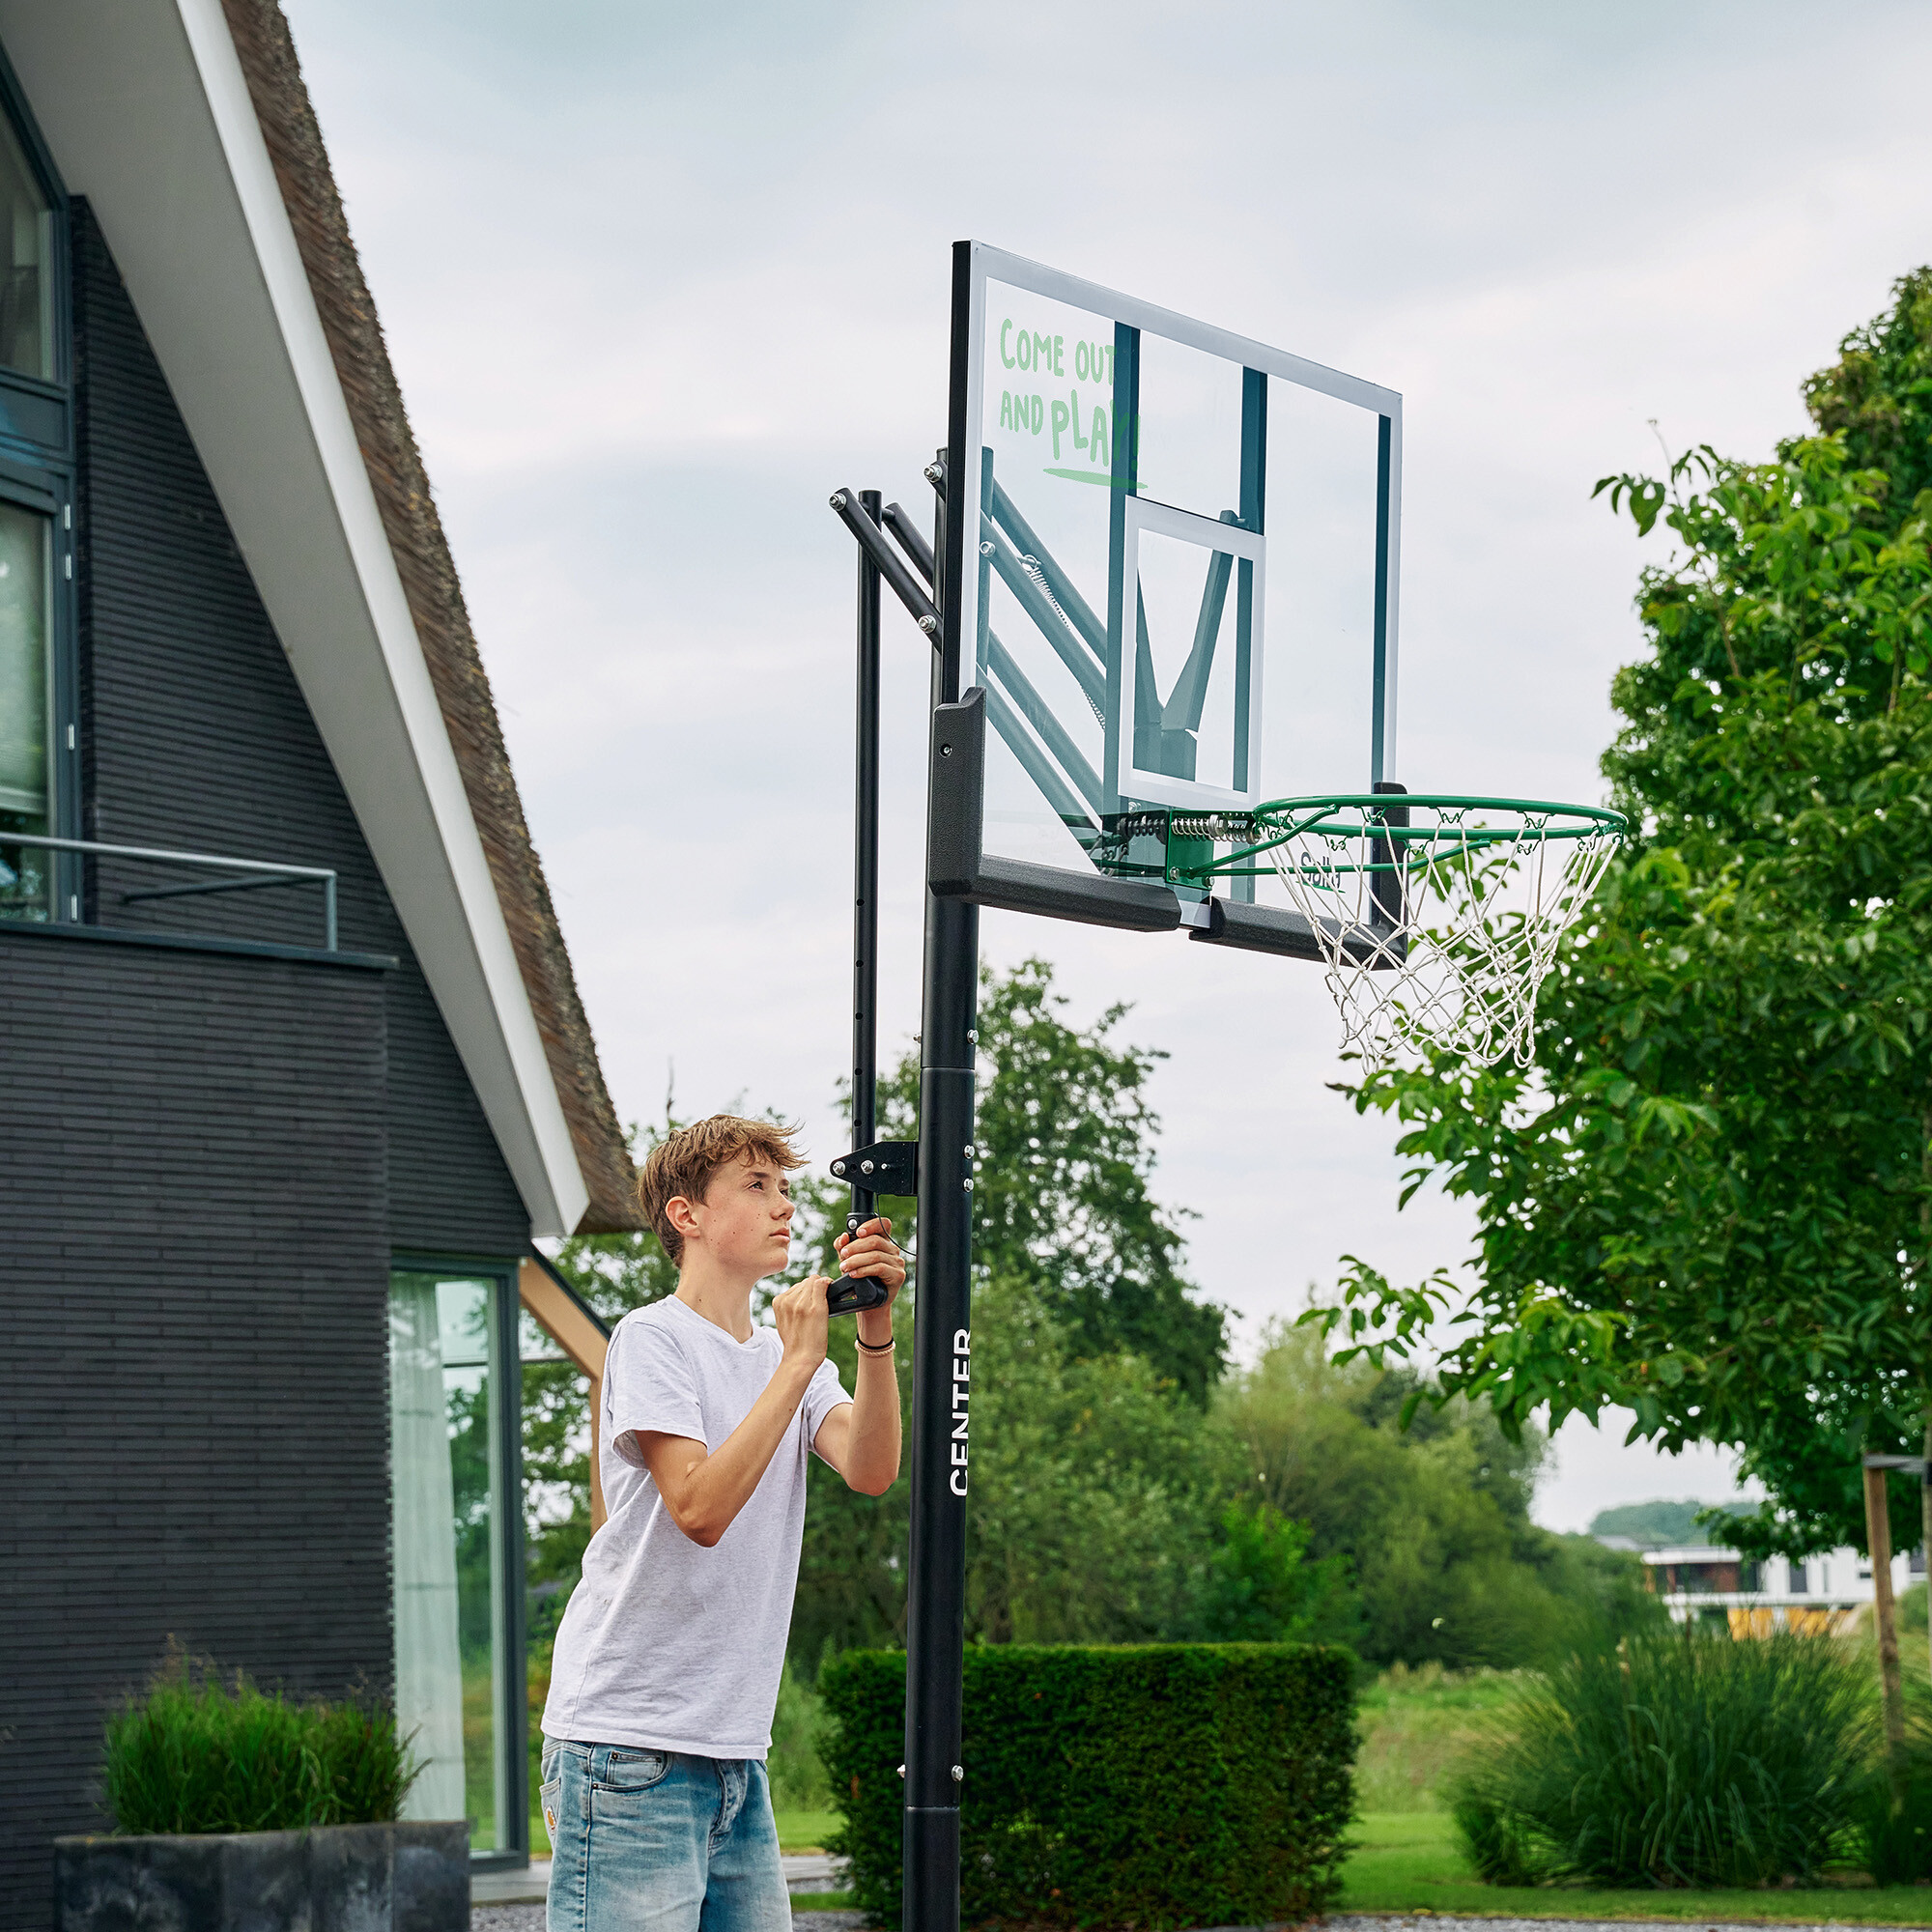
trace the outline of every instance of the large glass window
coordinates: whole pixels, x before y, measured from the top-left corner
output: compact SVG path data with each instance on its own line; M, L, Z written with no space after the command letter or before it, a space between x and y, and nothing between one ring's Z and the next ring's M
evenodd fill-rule
M8 843L7 832L48 835L51 823L53 685L51 589L52 523L50 518L0 500L0 914L43 920L50 915L50 855L45 849Z
M504 1372L505 1310L514 1311L510 1282L503 1277L400 1270L391 1276L390 1327L394 1579L397 1715L425 1767L406 1808L412 1818L469 1820L472 1853L513 1853L522 1845L512 1767L525 1747L518 1679L524 1662L512 1624L511 1578L521 1551L514 1496L516 1378Z
M0 261L0 365L47 382L57 380L51 204L38 183L14 130L0 114L0 247L6 250Z

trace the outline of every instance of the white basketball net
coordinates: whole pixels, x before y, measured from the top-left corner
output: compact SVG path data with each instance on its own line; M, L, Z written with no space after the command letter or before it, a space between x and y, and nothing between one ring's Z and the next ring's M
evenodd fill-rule
M1268 853L1293 904L1311 923L1328 965L1327 981L1344 1021L1344 1040L1374 1060L1387 1060L1400 1045L1457 1050L1485 1065L1512 1055L1519 1065L1530 1065L1536 999L1564 931L1585 904L1621 838L1619 822L1576 810L1492 802L1440 802L1391 794L1387 804L1410 816L1407 828L1385 826L1375 810L1350 802L1295 801L1259 814L1259 837L1290 834Z

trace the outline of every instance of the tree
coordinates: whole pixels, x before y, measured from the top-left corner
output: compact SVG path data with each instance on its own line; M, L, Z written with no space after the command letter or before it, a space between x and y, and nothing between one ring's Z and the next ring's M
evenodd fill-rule
M1817 431L1753 465L1692 450L1661 477L1607 477L1597 488L1647 536L1661 526L1678 540L1671 557L1643 571L1638 604L1651 649L1612 686L1622 726L1604 767L1636 833L1541 992L1531 1073L1437 1055L1421 1067L1370 1069L1350 1088L1356 1105L1397 1115L1414 1187L1434 1176L1478 1208L1478 1281L1466 1292L1445 1274L1403 1291L1357 1263L1323 1323L1378 1361L1409 1352L1445 1313L1463 1328L1440 1363L1443 1395L1489 1400L1512 1433L1547 1404L1553 1421L1623 1402L1635 1410L1634 1434L1672 1449L1696 1439L1735 1445L1773 1500L1725 1534L1755 1553L1863 1543L1858 1455L1932 1442L1932 270L1899 282L1892 305L1804 387ZM1918 1541L1917 1501L1893 1485L1896 1530Z
M1724 1525L1734 1511L1691 1499L1679 1500L1656 1499L1638 1503L1614 1506L1599 1511L1590 1521L1589 1534L1594 1537L1622 1537L1646 1549L1691 1546L1706 1540L1707 1532L1718 1529L1718 1547L1726 1547Z
M1461 1401L1419 1408L1406 1429L1401 1419L1419 1384L1410 1372L1331 1360L1309 1328L1271 1328L1255 1365L1229 1378L1217 1397L1215 1416L1240 1449L1244 1502L1306 1526L1308 1557L1347 1568L1360 1598L1360 1652L1371 1661L1512 1667L1538 1660L1584 1616L1626 1626L1645 1611L1636 1564L1585 1539L1555 1536L1532 1523L1527 1513L1547 1444L1532 1427L1509 1440L1485 1406Z
M1179 1268L1182 1240L1151 1193L1159 1123L1145 1092L1160 1054L1113 1039L1126 1009L1114 1007L1084 1032L1065 1025L1049 964L1036 958L980 981L976 1129L973 1503L969 1517L969 1630L991 1640L1106 1632L1111 1641L1180 1632L1227 1493L1201 1420L1225 1354L1225 1313L1197 1298ZM794 1662L811 1672L825 1649L903 1639L907 1491L903 1483L878 1500L853 1495L829 1471L813 1467L793 1638ZM880 1082L879 1133L889 1139L917 1137L919 1060L908 1052ZM817 1255L844 1216L844 1190L807 1176L795 1190L816 1227ZM891 1200L899 1237L917 1248L911 1201Z
M1184 1237L1152 1198L1150 1185L1160 1124L1146 1089L1164 1053L1113 1038L1128 1009L1116 1004L1084 1031L1065 1025L1050 964L1033 957L1004 976L982 973L978 1019L980 1073L976 1102L976 1180L973 1238L975 1270L988 1278L1033 1282L1088 1354L1134 1353L1198 1404L1204 1404L1226 1360L1226 1311L1198 1298L1179 1268ZM881 1085L882 1133L916 1135L919 1065L910 1054Z

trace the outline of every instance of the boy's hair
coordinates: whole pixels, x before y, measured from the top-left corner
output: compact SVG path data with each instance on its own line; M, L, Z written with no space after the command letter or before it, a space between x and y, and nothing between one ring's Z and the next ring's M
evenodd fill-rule
M667 1207L674 1197L700 1203L715 1173L748 1153L763 1157L783 1172L799 1169L807 1163L790 1144L799 1126L720 1114L673 1131L649 1151L639 1172L638 1194L644 1216L674 1265L682 1263L683 1238L668 1217Z

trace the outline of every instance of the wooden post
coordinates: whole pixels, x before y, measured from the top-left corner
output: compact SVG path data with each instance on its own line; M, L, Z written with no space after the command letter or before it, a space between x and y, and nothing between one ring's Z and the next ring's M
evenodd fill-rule
M1932 1643L1932 1414L1928 1414L1926 1423L1923 1448L1926 1465L1921 1475L1921 1543L1925 1563L1924 1575L1928 1589L1928 1643Z
M1886 1469L1866 1467L1862 1470L1868 1546L1874 1588L1874 1620L1878 1642L1885 1727L1895 1804L1902 1795L1900 1784L1905 1729L1895 1610L1890 1575L1891 1554Z

